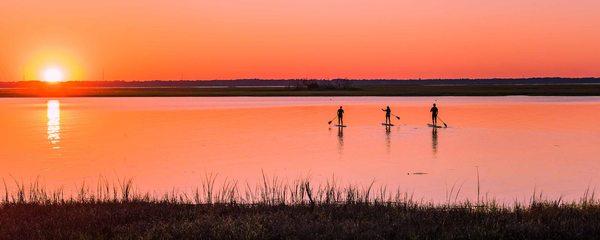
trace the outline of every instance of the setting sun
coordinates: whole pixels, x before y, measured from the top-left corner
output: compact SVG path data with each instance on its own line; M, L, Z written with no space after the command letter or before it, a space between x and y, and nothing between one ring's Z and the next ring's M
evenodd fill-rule
M44 70L42 74L42 80L46 82L60 82L64 80L64 75L63 71L60 68L52 67Z

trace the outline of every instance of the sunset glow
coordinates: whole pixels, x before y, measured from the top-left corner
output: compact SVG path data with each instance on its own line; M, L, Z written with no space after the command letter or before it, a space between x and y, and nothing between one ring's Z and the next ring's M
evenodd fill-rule
M598 224L600 201L593 193L600 184L600 123L600 0L91 0L0 0L0 167L0 177L6 181L0 194L0 239L141 239L269 239L273 238L298 239L596 239L600 234Z
M0 81L34 79L39 66L59 59L65 61L70 71L65 80L154 80L257 78L454 78L559 76L566 77L600 76L600 1L594 0L507 0L477 1L466 0L446 1L420 0L344 1L334 0L282 1L266 0L244 1L103 1L95 2L67 0L48 1L6 0L0 9L0 45L4 47L0 54Z

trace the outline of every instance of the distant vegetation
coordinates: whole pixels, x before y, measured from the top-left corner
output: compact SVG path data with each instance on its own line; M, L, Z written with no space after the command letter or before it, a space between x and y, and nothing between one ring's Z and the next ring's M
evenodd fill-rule
M320 80L304 80L294 81L294 85L288 87L298 90L353 90L353 81L345 79L336 79L328 81Z
M503 80L369 80L362 81L355 80L339 79L335 80L243 80L221 81L181 81L119 82L69 82L54 84L39 82L0 83L0 97L137 97L226 96L498 96L517 95L540 96L600 96L600 79L539 79Z
M299 88L318 85L319 88L344 89L351 87L376 86L445 85L523 85L574 84L600 84L600 78L493 78L491 79L406 79L402 80L396 79L334 79L330 80L326 79L245 79L223 80L171 80L127 81L118 80L112 81L75 81L60 83L60 85L70 87L85 87L89 88L104 87L196 87L274 87ZM33 88L47 85L47 83L36 81L17 81L15 82L0 82L0 88Z
M114 185L103 182L90 186L83 184L75 194L67 197L61 190L50 192L35 182L28 186L18 183L12 192L5 186L5 194L0 205L0 237L6 239L73 239L106 238L129 239L133 238L172 239L190 238L213 239L416 239L595 239L600 233L600 202L595 199L593 193L586 192L578 202L570 202L541 200L539 195L534 194L528 204L515 203L509 206L499 204L491 200L472 202L460 200L460 189L453 189L447 195L447 203L437 204L415 201L410 195L396 191L389 191L384 187L373 187L341 186L332 181L316 187L309 180L298 180L290 183L274 178L263 177L262 183L256 186L243 186L235 181L226 181L219 187L215 187L215 177L209 174L197 190L189 193L170 192L158 197L145 193L137 192L130 180Z

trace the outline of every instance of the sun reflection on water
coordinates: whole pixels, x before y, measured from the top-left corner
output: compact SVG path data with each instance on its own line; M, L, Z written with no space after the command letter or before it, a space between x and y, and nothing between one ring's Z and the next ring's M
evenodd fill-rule
M47 103L47 138L51 145L53 149L60 149L59 142L60 144L60 102L57 100L49 100Z

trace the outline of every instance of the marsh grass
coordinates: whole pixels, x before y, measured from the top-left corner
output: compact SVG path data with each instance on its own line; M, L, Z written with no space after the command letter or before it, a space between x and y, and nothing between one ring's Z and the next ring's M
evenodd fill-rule
M158 195L138 191L131 179L120 179L114 184L103 178L91 185L82 182L73 193L66 194L62 187L49 192L38 180L28 184L13 180L11 184L3 180L4 192L0 207L0 238L8 239L23 238L191 238L214 239L278 239L285 238L308 239L320 238L324 239L347 238L392 239L430 238L435 239L476 238L502 238L513 239L532 238L555 239L567 238L592 239L600 233L600 202L595 197L594 190L588 188L579 200L567 202L561 198L554 200L545 199L542 192L535 190L528 203L501 204L492 199L482 198L473 203L467 200L460 200L462 184L453 184L446 192L446 202L437 204L414 199L412 195L399 190L391 191L386 186L377 186L372 182L366 186L340 185L334 178L321 184L315 184L307 178L290 181L276 177L270 177L263 173L261 183L253 185L226 178L217 182L218 174L206 174L199 186L190 192L171 191Z
M70 203L116 203L139 202L181 204L233 204L256 205L317 205L340 204L378 204L400 202L407 203L412 201L413 196L397 191L392 194L388 191L386 186L381 186L375 191L374 186L374 181L365 187L354 185L340 186L335 179L315 186L308 178L297 179L292 181L285 180L276 176L270 177L263 172L260 183L252 186L248 183L243 184L241 188L238 181L227 178L217 184L218 174L206 174L200 184L191 193L174 190L158 195L138 191L135 187L132 179L117 179L116 184L102 177L92 186L84 182L76 187L76 191L70 194L65 194L64 188L60 187L52 191L47 190L37 179L28 185L13 179L13 187L9 189L10 184L3 178L4 196L0 203L1 205L18 204L52 205Z

